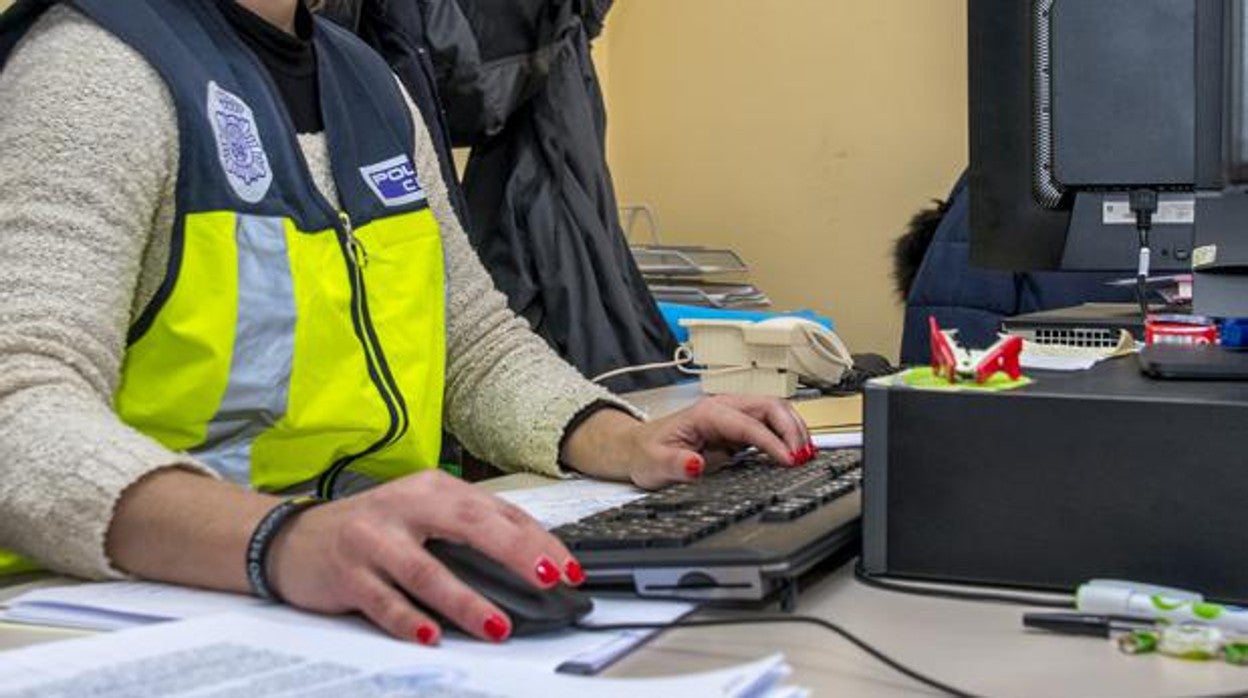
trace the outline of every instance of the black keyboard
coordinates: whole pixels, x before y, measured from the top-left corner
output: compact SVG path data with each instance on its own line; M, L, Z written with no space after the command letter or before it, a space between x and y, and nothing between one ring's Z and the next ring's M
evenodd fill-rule
M590 583L635 584L637 592L670 596L717 598L736 597L725 593L740 576L748 578L749 593L740 597L758 597L772 586L764 576L791 578L837 549L856 542L860 510L861 450L822 451L807 466L779 467L762 455L750 455L695 482L677 484L628 503L558 527L553 531L586 565ZM678 578L660 574L652 589L643 589L642 568L662 572L680 571ZM716 594L683 593L695 588L718 588ZM743 571L758 570L758 580Z

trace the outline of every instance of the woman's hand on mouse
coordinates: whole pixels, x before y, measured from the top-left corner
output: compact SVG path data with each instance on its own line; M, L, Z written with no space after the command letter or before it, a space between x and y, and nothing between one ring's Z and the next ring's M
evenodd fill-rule
M561 461L583 473L600 478L630 481L642 488L651 489L674 483L691 481L727 462L732 453L746 446L753 446L768 454L779 464L787 466L801 465L815 456L815 450L805 423L787 401L771 398L723 395L703 399L691 407L660 419L644 423L619 410L603 409L590 416L566 439Z
M271 582L288 604L325 613L360 612L396 638L436 645L442 629L407 598L412 596L477 638L498 642L510 636L511 624L505 613L457 578L425 549L424 543L434 537L475 547L539 588L549 588L563 581L576 586L584 580L583 570L564 546L518 507L436 469L400 479L355 496L314 507L301 514L279 533L268 558Z

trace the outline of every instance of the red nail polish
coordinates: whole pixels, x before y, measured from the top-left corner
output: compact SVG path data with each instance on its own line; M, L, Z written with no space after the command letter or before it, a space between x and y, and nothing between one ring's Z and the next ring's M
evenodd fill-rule
M581 584L585 581L585 574L581 565L575 560L569 560L565 566L565 575L570 584L577 586Z
M692 478L700 477L704 468L704 462L701 457L694 455L688 458L685 464L685 471L688 476Z
M486 619L483 628L485 635L492 640L496 642L500 642L506 639L509 635L511 631L510 625L506 619L500 615L496 614L490 614Z
M803 462L802 457L802 453L799 449L799 451L794 451L790 453L791 465L799 465Z
M535 567L536 573L541 584L547 587L552 586L559 581L560 575L558 570L552 561L545 557L540 558Z
M430 646L436 643L437 635L437 630L435 626L428 622L423 622L418 625L415 634L417 642L423 645Z

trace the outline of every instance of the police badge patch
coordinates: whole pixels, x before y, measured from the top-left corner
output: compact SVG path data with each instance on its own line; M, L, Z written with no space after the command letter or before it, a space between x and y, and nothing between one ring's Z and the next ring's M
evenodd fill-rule
M426 196L418 181L413 164L407 156L402 154L379 163L360 168L360 173L374 194L388 207L395 207L418 202L425 200Z
M263 199L272 184L272 172L250 107L239 97L221 88L214 82L209 82L207 103L209 119L215 136L220 163L232 188L241 199L248 203L256 203Z

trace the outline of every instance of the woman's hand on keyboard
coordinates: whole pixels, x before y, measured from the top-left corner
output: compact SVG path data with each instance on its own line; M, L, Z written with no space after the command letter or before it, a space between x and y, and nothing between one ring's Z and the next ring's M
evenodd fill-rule
M753 446L770 455L777 464L788 466L802 465L814 457L815 450L804 422L787 401L749 396L718 396L704 399L691 407L658 420L642 423L618 410L601 410L590 417L568 436L562 455L563 462L588 475L609 479L628 480L643 488L652 489L674 483L693 480L726 462L731 454L744 447Z

